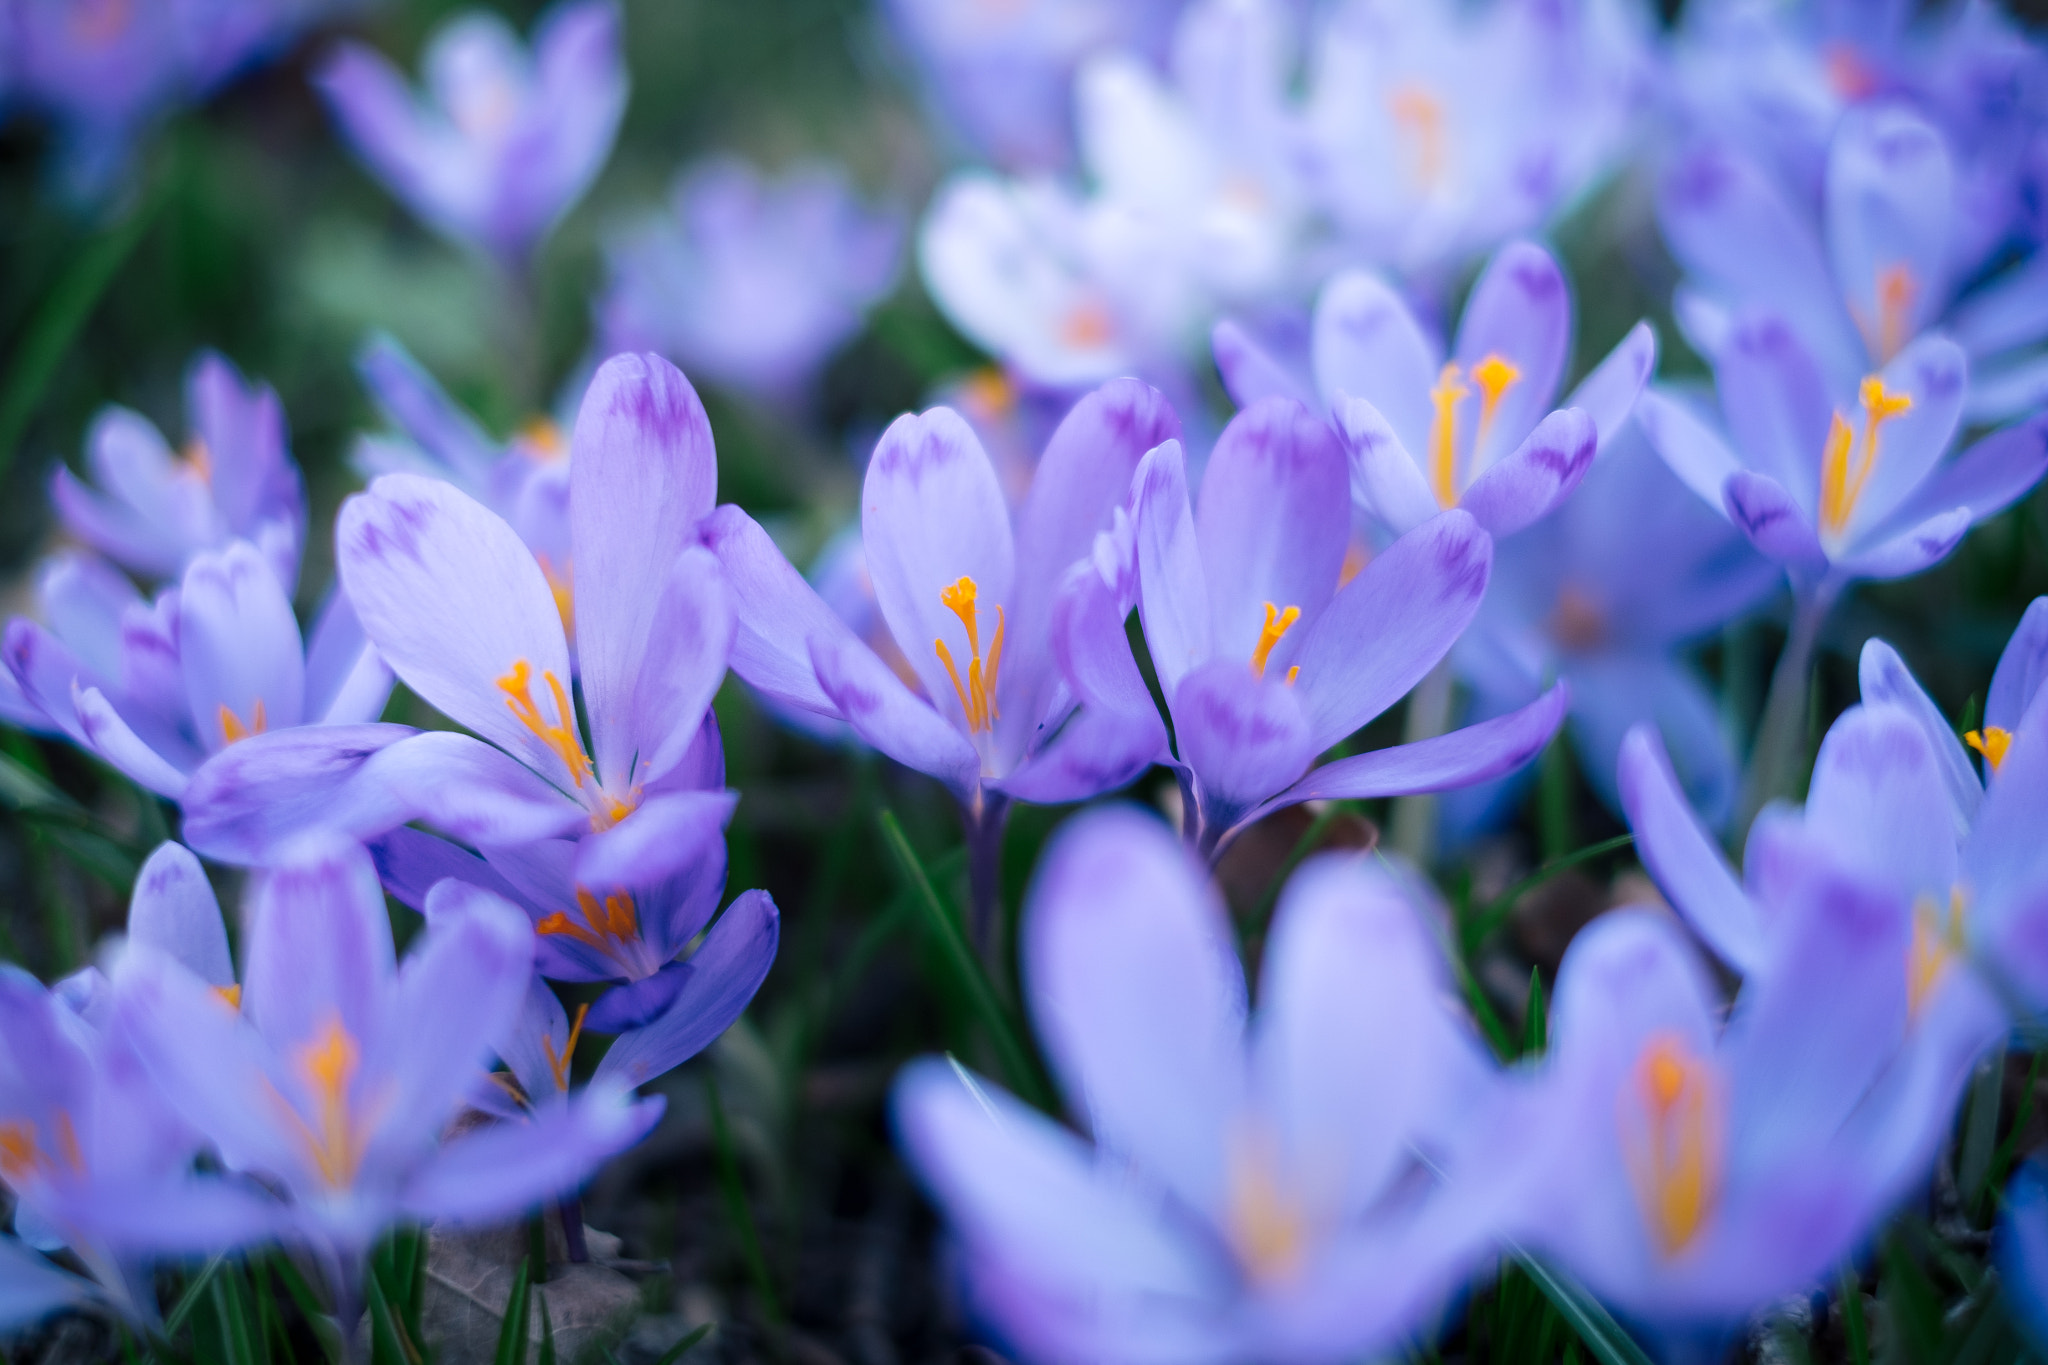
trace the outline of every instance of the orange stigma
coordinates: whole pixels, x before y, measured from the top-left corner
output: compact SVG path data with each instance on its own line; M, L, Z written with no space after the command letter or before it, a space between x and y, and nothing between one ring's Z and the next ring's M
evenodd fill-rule
M1265 621L1251 658L1253 676L1263 678L1271 652L1301 616L1299 606L1290 605L1283 610L1276 608L1275 604L1268 602L1264 604ZM1290 670L1287 681L1292 684L1298 671L1298 666Z
M1866 414L1859 440L1839 411L1833 415L1823 453L1820 496L1822 529L1830 535L1840 536L1853 514L1878 461L1880 426L1910 410L1914 402L1909 395L1889 390L1880 376L1866 376L1859 388L1859 400Z
M637 787L623 799L601 788L575 727L575 713L565 688L550 670L541 674L554 706L556 720L551 723L542 715L533 697L531 665L524 659L515 661L510 671L496 680L496 685L506 694L507 705L517 719L563 763L577 792L586 802L597 801L590 817L593 833L609 829L637 809L639 791Z
M1877 363L1881 365L1890 361L1910 338L1908 332L1913 305L1919 294L1918 283L1909 265L1899 261L1879 269L1875 283L1876 318L1869 318L1860 308L1854 310L1857 325Z
M223 703L218 709L224 745L230 745L253 735L265 733L267 729L267 719L264 701L260 698L255 702L250 722L245 726L234 711Z
M180 453L180 463L186 471L203 483L210 483L214 474L208 445L203 438L194 435L187 440Z
M360 1064L360 1048L336 1016L316 1040L299 1049L297 1064L312 1089L317 1110L317 1127L301 1124L317 1169L330 1188L340 1189L354 1183L365 1145L351 1118L349 1091Z
M545 415L537 415L518 428L518 438L535 457L547 462L553 462L566 456L569 452L568 444L558 424Z
M1442 182L1447 160L1446 111L1442 100L1425 86L1411 81L1398 86L1388 95L1388 108L1396 126L1413 145L1416 184L1425 192L1435 189Z
M535 558L543 574L557 609L565 633L569 638L574 639L575 617L572 562L566 557L558 568L547 555L536 553Z
M1981 730L1972 730L1964 736L1965 742L1983 757L1988 774L1994 774L1998 772L2010 748L2014 737L2011 731L1995 726L1986 726Z
M1230 1146L1225 1215L1227 1240L1248 1277L1259 1284L1271 1284L1286 1280L1299 1270L1307 1256L1310 1228L1306 1212L1279 1177L1277 1145L1261 1127Z
M578 1005L564 1046L558 1055L551 1037L543 1036L543 1047L557 1091L565 1094L569 1088L570 1066L589 1008L588 1002Z
M944 639L935 639L935 650L951 679L971 733L986 733L1000 716L996 701L997 678L1006 625L1003 607L997 606L997 625L985 660L981 652L978 633L977 585L971 577L963 576L940 591L941 603L961 620L966 632L970 654L965 684Z
M0 1120L0 1182L18 1188L31 1177L49 1178L60 1173L57 1166L44 1151L37 1138L38 1126L32 1119ZM83 1152L68 1112L59 1108L50 1115L48 1125L60 1155L72 1174L83 1174L85 1167Z
M1470 377L1481 389L1481 408L1474 448L1484 443L1491 429L1499 403L1506 390L1522 377L1519 368L1497 353L1490 353L1471 367Z
M1440 506L1447 509L1456 506L1458 501L1456 431L1456 407L1472 390L1462 382L1462 371L1456 363L1448 363L1441 368L1437 384L1429 392L1434 411L1429 437L1429 470L1431 485Z
M215 995L220 999L233 1011L239 1011L241 1007L242 986L238 983L213 988Z
M1674 1034L1662 1032L1645 1043L1622 1101L1625 1113L1643 1124L1624 1123L1629 1171L1639 1207L1659 1253L1669 1259L1693 1242L1717 1198L1721 1173L1721 1108L1708 1064Z
M1908 951L1907 976L1909 1020L1917 1020L1951 962L1965 951L1964 928L1966 902L1961 887L1951 887L1946 916L1940 913L1932 896L1922 896L1915 901L1913 935Z

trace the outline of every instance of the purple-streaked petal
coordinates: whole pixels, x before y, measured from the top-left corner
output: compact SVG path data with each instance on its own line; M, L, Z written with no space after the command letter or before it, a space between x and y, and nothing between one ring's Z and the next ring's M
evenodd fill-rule
M1885 579L1911 576L1941 561L1959 545L1975 520L1969 507L1957 507L1947 511L1931 515L1917 525L1871 547L1860 547L1835 562L1835 572L1845 578Z
M981 758L962 732L909 689L870 648L856 640L821 635L811 640L811 656L818 683L838 714L842 715L866 743L904 765L937 778L966 800L981 770Z
M1716 378L1723 413L1747 468L1770 478L1789 491L1809 522L1819 507L1819 473L1834 411L1826 379L1817 361L1787 323L1771 313L1743 317L1716 362Z
M1828 730L1820 745L1805 806L1805 829L1859 877L1873 878L1905 899L1921 894L1941 896L1957 882L1957 837L1935 751L1913 713L1903 708L1867 703L1850 709Z
M1459 502L1490 535L1506 536L1546 516L1576 488L1593 462L1599 432L1592 418L1577 408L1555 411L1541 421L1516 450L1484 469L1465 491Z
M1350 460L1352 494L1368 515L1399 536L1415 528L1442 510L1417 461L1401 443L1382 414L1363 398L1345 397L1336 400L1332 421Z
M1917 115L1898 105L1848 109L1830 147L1826 171L1826 229L1835 277L1851 314L1878 364L1917 333L1947 295L1950 225L1956 210L1953 167L1940 133ZM1881 297L1887 275L1903 270L1908 293L1903 309L1887 308Z
M1851 527L1879 527L1909 502L1917 501L1916 494L1948 449L1958 426L1967 383L1967 360L1960 348L1944 336L1930 335L1917 338L1883 369L1882 378L1889 392L1909 397L1911 407L1882 424L1876 462L1860 498L1855 503Z
M1713 510L1725 516L1724 491L1727 481L1744 467L1720 436L1685 407L1653 389L1643 394L1637 403L1636 416L1649 442L1673 473Z
M72 651L86 670L108 680L121 677L123 621L131 611L148 606L128 577L99 556L78 550L60 550L44 560L37 573L36 592L40 615L50 631Z
M1038 1033L1067 1097L1107 1153L1136 1162L1195 1209L1214 1215L1222 1210L1228 1176L1225 1132L1244 1101L1245 987L1224 911L1198 865L1157 819L1124 807L1083 814L1058 834L1044 857L1026 905L1021 949L1024 980Z
M1230 318L1217 321L1211 332L1211 352L1225 390L1240 409L1269 398L1288 398L1314 407L1319 401L1280 360L1265 350L1249 331Z
M646 759L672 739L661 715L647 716L637 706L660 637L662 592L650 589L649 577L666 574L696 537L696 524L711 511L716 499L716 463L711 430L697 395L680 371L657 355L620 355L608 360L591 380L577 418L572 442L570 516L575 584L577 664L585 695L597 771L608 784L624 783L637 754ZM681 660L666 654L659 662L672 667Z
M869 463L862 494L862 542L878 605L891 632L939 713L965 727L961 706L934 642L944 642L964 683L974 657L964 623L941 599L962 577L972 579L976 592L977 638L984 651L991 649L1000 609L1014 610L1015 557L1009 513L991 461L970 427L951 409L937 407L923 414L900 416L884 433ZM1020 671L1006 659L998 684Z
M1147 454L1134 478L1136 508L1135 531L1139 567L1140 609L1147 644L1163 691L1170 697L1187 673L1210 658L1211 646L1209 592L1187 487L1183 451L1175 440Z
M1336 590L1350 533L1347 464L1329 425L1298 403L1276 398L1239 413L1221 433L1204 472L1195 509L1195 534L1209 588L1212 654L1249 664L1272 612L1297 608L1304 628L1312 625ZM1300 638L1290 631L1270 651L1268 667L1282 672L1296 657Z
M388 420L447 472L450 480L475 495L485 488L500 451L476 423L393 337L379 332L357 353L355 369L369 395Z
M577 885L596 889L651 887L677 877L708 857L722 841L724 829L738 800L738 792L718 791L710 792L675 792L653 797L611 829L586 836L578 841L574 877Z
M1585 376L1565 401L1565 406L1583 409L1593 420L1603 449L1627 421L1656 366L1658 336L1647 321L1640 321L1593 370Z
M1764 955L1763 926L1758 909L1688 803L1655 729L1639 724L1623 740L1620 762L1620 797L1636 841L1637 854L1666 897L1710 949L1733 970L1744 973L1754 970Z
M1299 778L1316 754L1307 718L1293 688L1277 678L1258 678L1242 665L1218 658L1189 674L1170 699L1179 758L1196 775L1203 827L1220 833L1236 825L1246 811Z
M1439 352L1424 335L1404 301L1383 281L1357 270L1338 274L1325 286L1315 308L1312 336L1312 358L1317 385L1327 403L1335 407L1341 395L1366 399L1385 417L1404 447L1412 451L1425 449L1431 422L1429 390L1436 382Z
M1723 491L1723 509L1759 552L1774 561L1807 573L1818 573L1828 562L1809 514L1777 480L1750 470L1742 470L1730 477Z
M688 963L670 962L652 975L611 987L591 1007L584 1025L597 1034L618 1034L647 1025L671 1005L693 974Z
M1310 726L1310 751L1320 753L1393 705L1441 660L1475 615L1490 577L1492 541L1467 512L1453 509L1408 533L1371 561L1336 596L1296 655L1301 671L1297 685Z
M1571 295L1556 261L1546 250L1529 242L1511 242L1497 252L1476 281L1463 311L1452 356L1467 371L1489 356L1498 356L1519 370L1519 377L1500 393L1486 444L1474 443L1470 468L1484 470L1504 451L1515 449L1551 405L1561 383L1572 337Z
M496 1225L579 1188L607 1161L641 1141L661 1117L664 1099L634 1100L624 1088L593 1086L561 1106L550 1106L527 1122L495 1125L468 1134L443 1146L432 1160L409 1178L399 1194L400 1205L412 1216L427 1221L474 1226Z
M524 909L530 918L537 919L543 913L529 896L480 857L440 837L418 830L400 827L367 844L386 893L424 916L430 890L442 881L452 878L497 894Z
M846 648L859 643L848 627L783 555L761 527L735 505L718 507L702 526L705 543L722 565L736 626L730 662L732 670L750 685L776 701L823 715L838 717L838 707L819 685L811 659L810 640L820 636L830 637Z
M367 853L355 843L312 835L281 864L262 874L253 885L246 911L248 922L242 1010L273 1049L285 1055L337 1022L361 1044L374 1036L391 991L396 971L390 926L375 869Z
M181 844L167 840L150 855L138 873L128 915L127 929L129 941L150 947L176 961L211 986L230 987L236 979L220 905L197 858Z
M752 890L742 893L711 927L697 951L678 968L686 975L667 1010L651 1022L616 1039L596 1070L593 1087L609 1081L636 1086L652 1080L688 1060L719 1037L742 1013L767 975L779 944L779 914L766 891Z
M634 785L658 785L681 762L696 739L716 691L724 679L737 627L721 566L711 551L694 544L673 561L657 591L649 594L644 576L634 580L635 589L656 600L651 633L639 658L625 726L635 746L617 761L627 763ZM588 671L581 654L578 666Z
M190 776L145 742L98 689L73 687L72 708L84 746L146 788L170 799L182 799Z
M1561 683L1518 710L1428 739L1399 745L1321 765L1292 786L1246 815L1244 824L1285 806L1318 799L1365 799L1445 791L1495 780L1527 764L1548 744L1563 721L1570 698L1569 689Z
M193 727L211 750L267 728L284 729L303 723L306 685L303 643L291 605L269 565L248 542L236 542L223 552L194 556L184 575L180 597L179 652Z
M1886 642L1874 637L1866 642L1859 659L1859 691L1864 704L1900 707L1913 716L1936 755L1942 771L1943 785L1954 803L1957 832L1968 829L1983 798L1983 785L1969 756L1946 719L1918 683L1896 651ZM2000 724L1991 718L1991 706L1987 702L1986 723ZM2016 712L2005 728L2016 728L2018 716ZM1998 680L1994 674L1992 696L1998 695Z
M575 785L563 758L513 712L505 681L521 663L529 670L525 693L546 723L576 729L575 714L557 715L545 679L552 675L567 696L571 681L568 650L555 600L533 555L503 520L449 484L415 475L386 475L344 504L336 526L336 558L340 577L365 630L393 671L422 699L569 790Z

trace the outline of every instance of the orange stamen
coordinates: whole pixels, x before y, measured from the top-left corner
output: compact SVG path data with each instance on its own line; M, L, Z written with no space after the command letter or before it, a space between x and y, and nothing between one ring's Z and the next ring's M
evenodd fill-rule
M1424 191L1433 190L1442 181L1447 159L1446 112L1442 101L1431 91L1418 83L1408 82L1397 86L1388 96L1389 110L1396 124L1415 144L1415 180Z
M200 481L210 483L213 473L209 447L201 437L194 435L188 439L181 451L181 462L186 470Z
M1229 1155L1226 1224L1230 1245L1250 1279L1268 1285L1287 1279L1300 1269L1307 1255L1310 1228L1307 1213L1277 1175L1277 1144L1263 1131L1254 1131L1249 1139L1232 1144Z
M1628 1151L1630 1171L1639 1206L1659 1252L1667 1258L1678 1254L1695 1238L1717 1199L1720 1174L1719 1107L1706 1061L1692 1053L1683 1040L1672 1034L1659 1034L1646 1043L1634 1071L1635 1104L1646 1121L1646 1130Z
M558 424L545 415L536 415L519 428L518 436L532 453L543 460L551 462L567 455L569 447Z
M1923 895L1915 902L1913 934L1908 952L1907 975L1909 1020L1916 1020L1952 961L1965 951L1964 931L1965 899L1961 887L1952 887L1946 916L1939 915L1932 897Z
M997 607L998 621L987 656L982 656L978 631L978 586L970 576L963 576L940 591L941 603L960 619L966 632L970 654L965 682L945 641L935 638L935 650L953 684L971 733L987 732L1001 715L996 703L996 684L1007 623L1002 606Z
M1108 344L1113 337L1115 329L1114 320L1105 305L1095 299L1086 299L1071 307L1061 319L1058 330L1060 342L1070 348L1078 350L1098 349Z
M1506 390L1522 377L1519 368L1497 353L1490 353L1471 367L1470 378L1480 386L1482 403L1475 446L1484 443L1490 431L1500 401Z
M542 1037L544 1051L550 1067L552 1077L559 1092L566 1093L569 1087L570 1066L589 1007L588 1002L577 1006L565 1045L558 1055L551 1037Z
M1876 319L1866 316L1860 308L1854 310L1856 323L1878 364L1888 363L1909 340L1908 331L1912 307L1919 294L1919 285L1910 266L1903 262L1896 262L1878 270L1875 285Z
M573 581L573 563L565 558L558 569L547 555L536 553L535 557L554 601L566 635L574 639L575 617Z
M1859 441L1839 411L1832 416L1822 459L1820 514L1823 530L1839 536L1852 516L1878 461L1880 426L1912 409L1912 396L1888 390L1880 376L1866 376L1859 388L1859 400L1866 413Z
M1276 608L1275 604L1268 602L1264 604L1265 622L1251 658L1253 676L1263 678L1271 652L1287 632L1300 618L1301 612L1298 606L1290 605L1283 610ZM1288 681L1292 682L1298 668L1290 671Z
M579 794L591 787L601 804L590 816L594 833L610 828L637 808L639 788L622 799L597 787L593 768L574 725L575 714L565 688L550 670L542 674L554 706L556 720L550 723L540 711L532 697L532 671L529 663L523 659L515 661L511 670L496 681L515 717L561 760Z
M1447 509L1456 506L1458 501L1456 434L1456 406L1472 392L1461 380L1461 368L1453 362L1442 367L1437 384L1429 391L1434 411L1430 432L1430 474L1432 487L1440 506Z
M231 1010L239 1011L241 1007L242 989L241 984L237 983L213 988L214 992Z
M233 710L224 704L219 707L219 719L221 724L224 744L233 744L252 735L265 733L267 729L267 719L264 701L259 697L254 705L251 722L245 726Z
M361 1061L359 1047L336 1016L317 1040L301 1048L296 1061L312 1087L317 1108L317 1128L307 1126L304 1133L320 1174L331 1188L340 1189L352 1184L360 1164L362 1144L351 1117L348 1093Z
M1972 730L1964 736L1966 743L1983 757L1989 773L1995 774L2000 769L2014 738L2012 732L1997 726L1987 726L1980 730Z

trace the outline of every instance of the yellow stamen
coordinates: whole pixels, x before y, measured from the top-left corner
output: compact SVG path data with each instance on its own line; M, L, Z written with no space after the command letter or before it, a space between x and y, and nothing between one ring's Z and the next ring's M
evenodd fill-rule
M996 701L997 679L1007 622L1002 606L997 607L998 620L987 656L982 656L978 632L978 586L970 576L963 576L940 591L941 603L961 620L968 639L969 659L965 683L945 641L935 638L935 650L953 684L971 733L988 732L1000 714Z
M1094 299L1084 299L1069 308L1060 321L1058 331L1060 342L1070 348L1080 350L1098 349L1108 344L1115 333L1114 319L1105 305Z
M1270 1284L1290 1278L1305 1261L1310 1231L1306 1212L1275 1174L1276 1158L1273 1142L1262 1134L1253 1135L1260 1139L1232 1145L1225 1217L1228 1240L1245 1272L1255 1283Z
M213 987L214 993L232 1010L239 1011L241 1007L242 987L237 983L225 986Z
M558 569L548 555L536 553L535 557L547 583L566 634L574 639L575 617L573 583L573 562L565 557Z
M1633 1096L1624 1095L1623 1104L1647 1121L1628 1149L1629 1170L1639 1206L1659 1253L1668 1258L1677 1255L1695 1238L1717 1199L1720 1176L1719 1107L1707 1063L1675 1035L1666 1033L1653 1036L1642 1050L1632 1078Z
M1425 86L1408 81L1396 87L1388 96L1389 110L1395 123L1414 144L1415 181L1425 191L1434 190L1443 178L1447 159L1446 112L1442 101Z
M1268 601L1264 604L1265 622L1251 658L1253 676L1263 678L1271 652L1287 632L1299 619L1301 612L1299 606L1291 605L1282 610ZM1287 681L1291 682L1297 669L1291 671Z
M569 447L558 424L545 415L536 415L519 428L518 436L530 451L542 460L552 462L567 455Z
M1017 404L1017 393L1015 387L1001 369L991 364L975 371L964 381L963 388L971 406L990 416L998 417L1008 414Z
M1490 353L1471 367L1470 376L1480 387L1482 404L1474 446L1485 442L1494 420L1499 402L1507 389L1521 378L1521 370L1498 353Z
M232 744L256 734L263 734L267 729L267 720L264 701L259 697L254 705L251 721L245 726L233 710L223 703L219 708L219 717L222 729L224 744Z
M1823 530L1839 536L1852 516L1878 460L1880 426L1912 409L1912 396L1888 390L1880 376L1866 376L1859 388L1859 401L1866 414L1859 442L1840 412L1833 414L1823 453L1821 480L1821 519Z
M1371 549L1354 538L1347 546L1345 556L1340 568L1339 581L1340 588L1348 584L1372 559Z
M544 1036L542 1040L545 1054L558 1092L566 1093L569 1087L570 1066L589 1007L588 1002L577 1006L565 1045L558 1055L551 1037Z
M1907 978L1909 1020L1916 1020L1952 961L1964 952L1965 895L1960 887L1952 887L1946 916L1939 914L1933 897L1923 895L1915 901L1913 934L1908 953Z
M1294 685L1297 680L1302 667L1299 664L1290 666L1285 678L1285 683L1290 686Z
M351 1117L349 1092L360 1062L360 1048L336 1016L317 1040L301 1048L296 1061L313 1090L317 1113L317 1127L301 1125L319 1173L331 1188L342 1189L353 1183L362 1156L361 1141Z
M0 1179L12 1185L19 1184L23 1179L39 1170L44 1164L33 1126L25 1121L14 1120L0 1123Z
M1456 407L1471 391L1461 380L1461 368L1453 362L1442 367L1437 384L1429 391L1434 411L1430 434L1430 473L1432 487L1440 506L1447 509L1457 505L1459 491L1456 478Z
M509 672L496 680L496 685L506 694L508 706L516 718L562 761L580 795L595 795L599 804L590 817L593 833L611 828L636 809L641 790L637 786L623 798L597 787L594 770L575 728L575 712L564 687L550 670L541 674L554 706L555 720L551 723L543 716L532 696L532 670L527 660L516 660Z
M584 922L580 924L561 911L542 918L536 927L537 933L570 937L611 955L616 946L638 937L636 902L630 892L621 891L609 892L601 903L588 889L578 887L576 897Z
M1965 742L1983 756L1988 771L1993 774L1999 771L2014 738L2012 732L1997 726L1987 726L1980 730L1972 730L1964 736Z
M213 473L209 447L201 436L194 435L188 439L181 451L181 463L186 470L201 482L210 483Z

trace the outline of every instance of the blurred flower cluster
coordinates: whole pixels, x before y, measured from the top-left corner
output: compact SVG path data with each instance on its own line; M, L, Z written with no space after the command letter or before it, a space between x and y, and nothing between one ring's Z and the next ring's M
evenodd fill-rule
M1894 648L1966 540L2034 535L2048 435L2048 45L1988 2L1691 0L1673 18L1630 0L890 0L848 37L927 125L891 171L699 148L598 230L573 226L663 65L620 0L561 0L521 27L488 10L446 17L401 61L356 7L299 0L0 0L0 100L48 126L53 195L86 233L148 223L152 130L268 58L352 159L492 301L457 323L497 359L495 386L439 369L399 315L348 338L358 409L294 430L278 391L213 348L184 357L184 431L107 404L46 480L55 523L0 638L1 803L59 810L75 845L132 850L122 929L48 979L0 965L0 1330L82 1306L171 1351L199 1257L308 1267L338 1356L420 1363L417 1283L454 1230L528 1223L535 1248L489 1310L507 1362L554 1218L570 1263L589 1263L581 1197L662 1124L715 1044L804 1062L900 918L926 934L878 990L900 998L866 1103L945 1229L934 1258L962 1331L1027 1361L1321 1362L1446 1351L1474 1359L1721 1359L1772 1332L1908 1360L1912 1295L1970 1336L1944 1363L2048 1350L2048 1162L2032 1162L2048 988L2048 596L2015 571L1970 653ZM1628 847L1641 869L1591 892L1549 949L1500 949L1531 904ZM713 1081L703 1108L764 1321L784 1324ZM834 816L761 852L753 824L798 801L777 761L827 779ZM0 433L15 440L48 370L3 364ZM801 966L777 968L786 886L804 888ZM1908 1226L1948 1279L1906 1282ZM901 882L893 902L848 870L866 859Z

